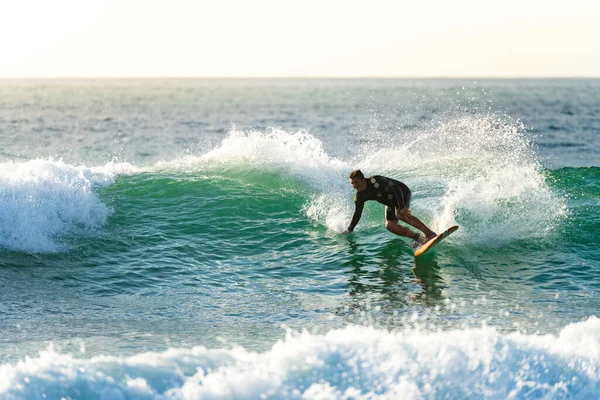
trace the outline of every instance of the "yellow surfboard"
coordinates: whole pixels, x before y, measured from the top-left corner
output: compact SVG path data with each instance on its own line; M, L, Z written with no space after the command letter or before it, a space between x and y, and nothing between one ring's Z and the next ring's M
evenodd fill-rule
M415 252L413 256L417 257L421 255L429 250L435 245L457 230L459 227L456 225L449 228L445 231L439 234L427 242L418 247Z

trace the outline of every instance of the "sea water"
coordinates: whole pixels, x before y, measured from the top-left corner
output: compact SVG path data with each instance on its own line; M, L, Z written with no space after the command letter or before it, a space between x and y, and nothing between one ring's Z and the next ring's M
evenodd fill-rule
M600 80L347 80L343 79L99 80L0 80L0 399L245 399L600 398L600 215ZM369 201L354 234L342 235L354 211L348 173L358 167L367 175L382 174L405 182L413 192L411 211L437 232L457 223L461 229L415 262L409 241L384 230L384 206Z

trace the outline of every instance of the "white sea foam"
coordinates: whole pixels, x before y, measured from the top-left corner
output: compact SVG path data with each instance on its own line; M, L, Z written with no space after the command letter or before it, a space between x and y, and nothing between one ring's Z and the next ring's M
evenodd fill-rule
M598 398L600 394L600 319L591 317L585 321L565 326L558 336L515 333L504 334L487 327L433 333L416 330L393 332L373 328L350 326L321 335L305 333L289 335L264 353L249 352L241 347L209 350L203 347L188 349L173 349L160 353L144 353L129 357L99 356L86 359L58 353L51 349L16 363L0 365L0 397L10 399L50 398L221 399L373 399L472 398L500 399L515 398Z
M88 168L84 166L73 166L60 161L38 159L25 162L6 162L0 164L0 248L32 253L61 251L64 247L63 238L72 235L92 234L104 225L110 213L110 209L100 201L93 191L93 187L103 187L113 183L115 175L133 172L136 168L130 165L110 163L103 167Z

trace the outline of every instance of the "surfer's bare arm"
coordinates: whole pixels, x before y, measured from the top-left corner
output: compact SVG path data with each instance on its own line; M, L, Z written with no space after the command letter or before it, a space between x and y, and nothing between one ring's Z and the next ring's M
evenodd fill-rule
M343 234L347 234L352 232L359 221L361 217L364 206L364 201L357 200L356 202L355 200L355 211L350 224L348 228L343 232Z

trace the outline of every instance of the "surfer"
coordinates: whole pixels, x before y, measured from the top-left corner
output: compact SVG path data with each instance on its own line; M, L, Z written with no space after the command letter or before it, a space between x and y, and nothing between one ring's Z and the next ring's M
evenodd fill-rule
M343 233L347 234L352 232L359 221L361 217L365 202L369 200L375 200L386 205L385 211L386 221L385 225L386 229L395 234L413 239L415 243L415 247L435 237L436 233L431 230L416 217L412 215L409 209L411 197L411 192L407 185L399 181L382 176L376 175L366 179L361 170L353 170L349 176L351 184L356 191L355 200L355 211L349 226ZM419 233L398 224L398 219L422 231L425 235L425 238Z

